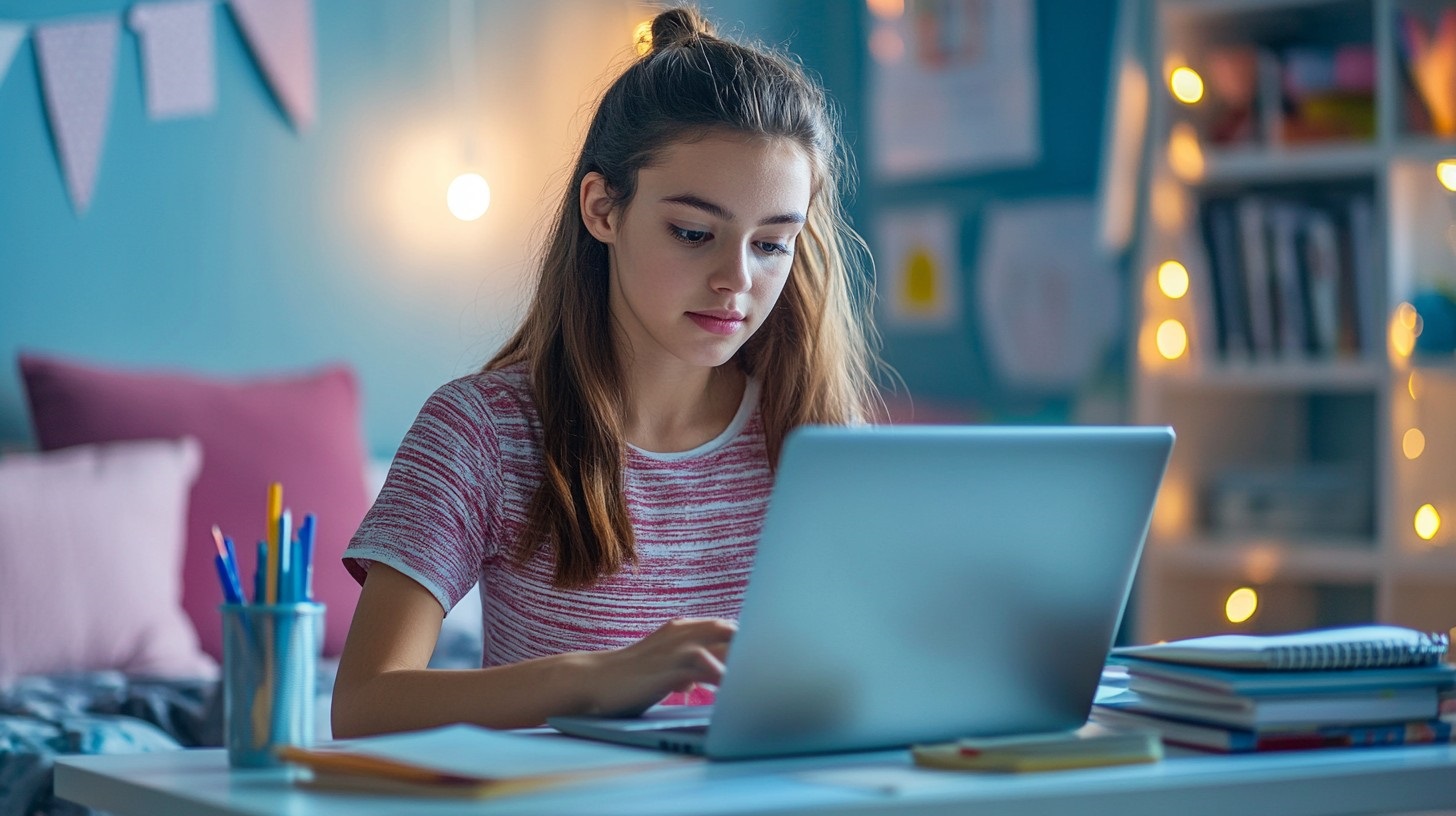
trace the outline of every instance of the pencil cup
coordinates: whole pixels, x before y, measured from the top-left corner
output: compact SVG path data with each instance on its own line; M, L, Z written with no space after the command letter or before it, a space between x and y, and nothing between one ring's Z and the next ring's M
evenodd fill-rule
M230 766L241 768L275 767L282 764L274 751L283 745L308 746L314 741L315 680L320 653L324 605L315 602L268 605L222 604L225 732Z

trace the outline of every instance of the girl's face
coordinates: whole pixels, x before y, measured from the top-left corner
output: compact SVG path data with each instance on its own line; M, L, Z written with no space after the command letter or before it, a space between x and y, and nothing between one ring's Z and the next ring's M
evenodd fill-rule
M600 174L587 174L581 189L583 217L591 234L608 245L610 262L610 309L618 341L634 365L713 367L726 363L760 327L776 303L789 274L796 240L803 227L811 194L811 167L800 146L784 139L769 140L725 134L670 146L655 165L640 170L635 198L623 209L613 209Z

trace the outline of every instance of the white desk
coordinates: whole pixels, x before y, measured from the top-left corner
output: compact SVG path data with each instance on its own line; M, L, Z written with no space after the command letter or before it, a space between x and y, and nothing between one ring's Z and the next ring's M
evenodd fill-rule
M1199 814L1345 814L1456 810L1456 745L1314 751L1261 755L1176 757L1158 764L1018 775L988 775L925 771L910 767L907 752L732 763L699 763L530 795L470 801L424 799L314 792L292 786L288 770L229 771L222 749L136 755L69 757L58 760L54 787L61 798L120 814L226 816L382 816L386 814L574 814L650 816L654 814L1017 814L1110 813L1119 816L1195 816Z

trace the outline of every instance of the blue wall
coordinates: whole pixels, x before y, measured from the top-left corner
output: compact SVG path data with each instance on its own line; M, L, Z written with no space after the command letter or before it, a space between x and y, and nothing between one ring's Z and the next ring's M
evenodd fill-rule
M415 182L448 171L454 76L448 54L449 3L412 0L315 0L320 113L314 130L297 135L280 112L223 5L216 6L218 110L207 118L154 122L146 120L137 39L123 28L108 138L90 211L73 215L48 132L31 43L24 44L0 85L0 412L0 441L22 442L30 435L13 358L18 349L47 351L115 365L176 368L231 375L272 373L339 359L353 363L363 378L367 443L375 454L389 454L432 388L481 364L509 330L524 298L533 220L554 193L580 119L569 116L589 101L619 43L598 33L620 16L630 28L627 4L575 2L534 3L478 2L484 173L495 185L497 203L481 221L463 225L442 212L443 186ZM963 215L962 258L975 258L979 214L990 200L1093 192L1098 163L1113 3L1109 0L1042 0L1037 15L1044 159L1032 168L908 185L863 185L851 211L868 236L878 208L922 201L947 202ZM845 106L847 135L866 168L864 5L838 0L786 4L741 0L712 3L707 10L727 28L791 45ZM886 354L916 394L979 404L995 417L1055 416L1065 406L1008 392L995 381L971 321L948 335L887 335ZM132 5L120 0L0 0L0 19L34 22L93 12L116 13ZM542 42L574 42L573 55L543 54Z

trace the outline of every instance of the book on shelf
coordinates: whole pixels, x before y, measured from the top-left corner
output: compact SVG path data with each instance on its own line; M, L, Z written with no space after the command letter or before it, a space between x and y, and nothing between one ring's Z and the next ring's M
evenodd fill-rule
M1158 762L1163 756L1162 742L1158 733L1152 730L1110 729L1095 723L1089 723L1077 730L1053 733L964 739L955 742L912 746L912 759L919 766L947 770L1013 772L1029 772Z
M1200 276L1209 302L1199 309L1211 317L1208 347L1227 362L1351 359L1381 348L1376 221L1370 193L1298 188L1282 194L1266 190L1211 196L1201 202L1199 222L1206 269L1189 271Z
M428 730L333 742L311 748L285 747L278 750L281 759L309 770L297 778L298 784L313 788L442 797L479 798L525 793L694 761L634 748L593 743L550 735L534 735L495 731L468 725L454 725Z
M1436 719L1361 725L1329 725L1297 728L1281 727L1258 729L1243 729L1177 719L1131 710L1126 699L1121 698L1093 704L1091 721L1113 729L1134 729L1155 731L1169 745L1226 753L1239 753L1394 745L1414 745L1452 742L1453 723Z
M1444 657L1450 642L1445 633L1427 633L1403 627L1384 625L1366 625L1320 629L1269 635L1218 635L1114 649L1113 655L1174 663L1226 668L1284 671L1382 668L1437 665Z

